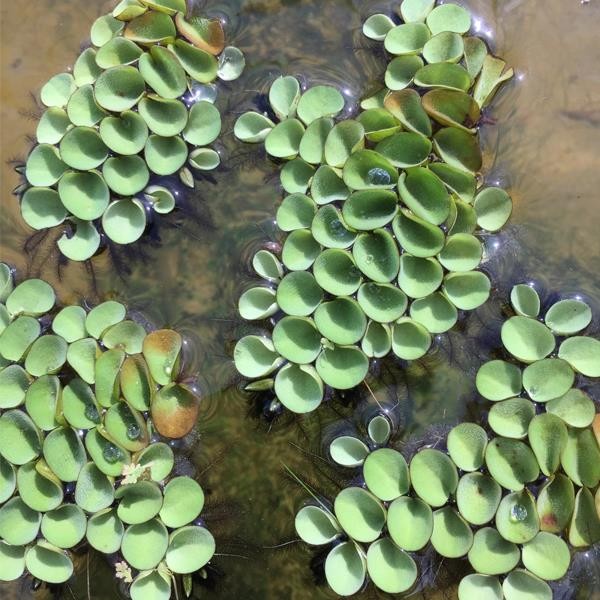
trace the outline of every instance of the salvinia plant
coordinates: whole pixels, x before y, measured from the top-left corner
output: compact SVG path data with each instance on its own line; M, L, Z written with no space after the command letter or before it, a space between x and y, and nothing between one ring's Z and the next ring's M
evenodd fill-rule
M324 565L328 585L339 595L351 595L362 589L368 577L377 588L393 594L411 590L418 579L418 553L430 546L441 557L467 560L473 572L462 579L458 589L459 600L520 600L524 598L551 600L553 596L548 582L563 579L569 568L573 552L600 542L600 418L593 400L582 388L600 376L600 341L582 333L589 325L592 317L590 307L579 299L565 299L551 305L540 320L540 300L533 287L517 285L511 295L514 314L502 326L503 357L483 364L476 377L477 390L491 405L485 426L465 422L453 428L443 443L421 448L408 462L400 451L388 445L391 427L383 414L370 421L366 441L354 436L337 436L328 447L331 462L360 472L359 483L340 491L332 504L314 494L312 503L300 508L295 521L298 534L308 545L332 546Z
M111 13L97 19L91 29L91 44L77 59L72 70L52 77L41 89L40 100L46 108L37 126L36 141L23 169L25 183L18 188L22 218L36 231L61 226L64 230L57 243L61 254L75 261L87 260L97 252L106 238L116 244L130 244L139 239L145 231L150 213L158 215L171 212L176 204L176 174L186 186L194 187L194 172L212 170L220 164L219 154L210 146L221 133L221 115L214 103L217 96L216 80L230 81L240 76L246 61L238 48L226 45L221 21L187 15L186 0L122 0Z
M481 235L502 229L512 213L512 200L503 188L481 186L482 150L477 136L481 113L501 83L513 76L503 61L491 55L482 39L468 35L472 20L467 10L452 4L405 0L400 7L403 23L397 24L384 14L369 17L363 29L368 37L383 41L390 60L385 79L387 88L362 102L362 109L354 118L339 119L345 104L341 92L323 84L303 91L295 77L282 76L270 86L268 113L248 112L238 119L234 133L242 142L263 143L269 156L282 161L281 185L287 194L277 212L277 225L286 237L280 255L261 249L253 258L253 267L264 282L241 295L238 311L245 320L273 319L273 336L249 335L238 342L234 355L237 370L252 381L251 389L272 389L284 407L301 414L318 408L326 387L342 390L357 386L368 375L369 359L394 354L402 360L416 360L427 353L435 336L454 327L462 311L472 311L487 301L492 284L481 266L486 254Z
M174 473L174 455L167 441L185 436L196 425L200 399L189 386L179 382L183 338L177 332L168 329L149 331L128 317L125 306L115 301L104 302L90 310L74 304L57 309L54 289L42 279L28 279L15 286L10 268L0 262L0 581L13 581L27 572L38 580L57 585L68 580L74 571L70 550L86 543L101 553L121 555L115 575L128 581L133 600L149 598L169 600L173 576L180 574L190 582L191 574L203 568L215 553L215 540L208 530L196 523L204 504L204 491L194 479Z

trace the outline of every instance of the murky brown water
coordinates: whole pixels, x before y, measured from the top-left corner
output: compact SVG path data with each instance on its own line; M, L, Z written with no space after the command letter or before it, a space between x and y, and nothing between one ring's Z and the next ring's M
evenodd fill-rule
M261 409L239 391L230 355L235 340L250 327L236 319L236 299L252 279L248 259L266 240L278 241L273 219L278 193L275 165L267 164L257 147L240 147L231 133L236 114L248 108L274 77L283 72L342 86L354 100L373 88L385 65L380 51L359 34L363 17L396 4L385 1L337 0L206 0L207 10L229 16L231 41L246 53L249 69L220 96L220 106L228 109L223 142L224 168L202 183L183 211L163 219L150 238L131 250L95 259L93 274L80 265L61 265L51 243L24 246L32 233L20 219L11 190L18 181L8 161L25 158L38 109L32 96L50 76L72 64L93 20L112 6L112 2L81 0L36 0L30 4L0 0L2 28L0 258L15 265L21 274L43 276L55 284L64 303L116 296L160 326L175 326L191 337L196 349L188 368L201 374L205 398L198 439L182 450L181 469L198 467L210 501L206 519L218 540L219 555L205 587L196 587L196 598L315 599L333 597L324 586L316 588L309 562L313 555L296 544L270 548L294 540L293 514L304 494L283 476L282 462L311 480L326 481L318 459L309 460L300 450L319 453L319 433L330 421L352 414L352 400L368 396L363 388L335 407L327 406L310 418L268 424L254 415ZM404 439L433 434L437 428L479 411L471 402L473 374L497 343L503 301L513 283L534 278L545 291L582 292L600 315L600 171L598 159L600 152L600 2L573 0L471 0L465 3L479 16L496 52L514 66L519 76L497 99L490 114L498 121L483 128L488 179L507 187L515 200L515 212L507 231L486 241L496 292L494 299L442 338L432 354L402 373L391 360L377 366L368 382L380 398L398 399ZM55 597L82 600L88 597L103 600L121 597L103 557L82 555L77 579ZM454 597L462 563L450 560L441 566L425 557L422 588L415 598ZM560 593L560 598L599 598L590 575ZM28 583L0 587L0 598L31 598ZM335 491L335 478L322 487ZM48 590L34 596L50 599ZM371 589L364 597L378 597Z

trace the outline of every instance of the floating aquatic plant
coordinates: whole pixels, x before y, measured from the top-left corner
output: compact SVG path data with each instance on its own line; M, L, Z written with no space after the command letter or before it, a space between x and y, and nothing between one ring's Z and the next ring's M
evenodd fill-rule
M234 353L237 370L247 378L262 379L261 389L272 388L282 405L295 412L311 412L322 402L325 386L344 390L356 386L366 377L370 358L391 354L408 361L424 356L432 345L432 336L452 329L462 311L474 310L488 300L491 286L488 276L480 268L485 252L480 233L500 230L511 215L512 201L504 189L480 186L477 178L482 162L476 127L483 107L488 104L499 84L513 74L504 70L505 63L490 55L483 40L463 35L470 29L471 15L462 7L407 0L400 6L404 23L397 26L384 14L369 17L363 30L368 37L382 41L392 58L386 76L387 88L362 103L363 110L354 119L338 120L345 104L342 94L332 86L320 85L303 91L295 77L283 76L274 81L269 92L270 113L247 112L238 119L233 132L242 142L263 143L269 156L282 161L281 184L287 194L277 212L277 226L287 234L280 257L264 249L257 253L252 264L264 283L245 292L239 300L240 315L247 320L276 319L272 339L252 335L239 340Z
M124 304L109 300L89 310L73 305L57 310L53 287L39 279L28 279L15 286L9 266L0 263L0 580L15 580L26 571L38 580L58 584L70 579L74 569L69 551L85 541L98 551L108 554L120 553L124 561L116 576L131 577L131 598L170 598L172 577L177 573L186 576L204 567L216 550L211 532L195 523L204 505L204 491L194 479L173 475L174 455L168 444L157 440L184 437L196 424L200 398L179 379L183 338L174 330L147 331L128 317Z
M206 94L199 100L201 87L212 86L216 79L229 81L241 76L245 63L244 55L236 48L226 45L221 21L194 16L186 17L186 1L159 2L124 0L110 14L98 18L91 28L91 45L79 56L72 71L54 76L42 88L40 98L46 108L37 128L37 141L28 158L24 170L26 181L21 198L21 213L28 225L37 231L69 223L57 245L64 256L77 261L87 260L97 252L102 242L101 232L115 244L129 244L139 240L147 226L148 209L160 214L169 213L175 206L175 192L164 187L158 189L154 182L176 173L184 183L193 187L192 170L206 171L216 168L220 162L218 153L209 147L221 132L221 115L213 103L217 93Z
M476 423L463 423L451 429L444 448L423 447L408 461L390 443L391 423L382 413L368 423L366 440L352 434L335 437L328 446L328 458L343 468L361 470L361 478L352 477L353 485L341 490L331 505L313 494L314 503L302 507L296 517L296 531L307 544L318 546L333 545L324 564L328 585L339 595L351 595L361 590L368 576L375 586L389 594L410 591L419 575L415 553L430 545L442 558L466 558L475 573L465 576L458 587L460 600L487 598L553 598L548 582L561 579L568 571L573 549L586 548L600 541L600 440L595 402L576 384L577 376L600 377L600 341L583 333L593 319L589 306L579 299L564 299L553 304L539 321L541 301L532 286L517 285L510 294L515 315L506 320L501 331L507 359L490 361L480 368L476 382L480 395L493 402L485 429Z

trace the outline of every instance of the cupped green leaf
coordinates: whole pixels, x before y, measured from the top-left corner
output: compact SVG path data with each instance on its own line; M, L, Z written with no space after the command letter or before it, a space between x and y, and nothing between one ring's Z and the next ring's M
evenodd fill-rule
M328 583L332 590L341 596L350 596L356 593L362 588L366 576L367 566L366 559L363 553L355 543L347 541L333 548L329 553L325 562L325 575Z
M246 64L246 60L243 52L236 47L232 46L228 46L223 49L223 51L219 57L219 63L217 75L222 81L232 81L238 79L244 71Z
M269 339L257 336L246 336L239 341L234 350L234 359L237 370L245 377L254 378L263 377L275 371L282 363L284 359L276 352L271 340Z
M204 84L208 84L214 81L217 75L218 69L218 63L215 57L204 49L196 47L178 38L172 45L169 45L169 49L177 58L187 73L196 81Z
M278 287L276 295L278 305L286 314L294 316L310 316L323 300L323 291L316 282L315 278L311 273L303 271L299 271L290 273L283 278Z
M524 566L532 573L545 580L552 580L561 579L566 573L569 567L571 560L571 556L569 548L565 541L561 538L548 532L539 532L533 540L524 544L523 548L522 557Z
M21 214L26 223L34 229L39 230L50 228L63 223L68 214L68 211L61 201L58 193L53 189L42 187L30 187L24 194L21 200Z
M523 373L523 386L532 400L539 402L546 402L562 396L568 392L573 384L575 375L573 371L567 362L561 359L555 359L551 358L538 361L526 367Z
M41 330L39 322L31 316L19 316L7 326L0 336L0 353L4 359L11 361L20 361L33 342L39 337Z
M472 135L465 131L454 127L441 128L434 136L434 150L444 161L450 165L468 172L475 173L481 169L482 163L482 158L481 149L477 137Z
M38 541L36 544L28 549L25 555L25 564L27 569L32 576L42 581L53 584L60 584L69 580L73 573L74 568L71 560L67 554L62 550L52 545L45 541Z
M464 51L464 44L462 36L454 32L443 31L434 35L425 43L422 53L425 60L430 64L437 63L456 63L462 58Z
M323 400L324 392L323 382L315 369L308 365L287 364L277 374L274 385L275 392L281 403L292 412L300 414L311 412L317 408Z
M70 219L75 229L69 233L65 233L57 241L57 245L62 254L71 260L76 261L85 261L91 258L97 252L100 245L101 238L93 223L73 217Z
M458 318L458 313L453 303L449 301L447 297L440 292L436 292L426 297L417 299L411 304L410 311L410 317L415 321L419 323L432 333L443 333L449 330L455 325Z
M75 377L64 387L61 402L61 407L63 415L67 422L73 427L80 429L90 429L100 422L100 415L95 396L90 386L81 379Z
M61 159L58 149L51 145L47 144L38 144L32 150L27 159L25 170L25 175L28 182L34 186L51 186L56 183L67 169L68 167Z
M321 337L314 322L310 319L301 317L286 316L278 322L273 331L272 338L275 349L280 355L286 359L299 364L308 364L313 362L317 357L321 349Z
M525 398L512 398L499 402L495 403L492 407L488 416L488 421L491 428L496 434L509 438L524 439L527 435L529 425L534 416L536 411L534 403Z
M42 459L36 463L31 462L21 466L17 472L17 489L22 500L32 509L36 511L43 512L51 511L56 508L62 503L64 495L62 486L53 473L49 469Z
M350 230L345 223L340 210L334 206L330 205L325 205L318 210L312 222L311 231L316 241L323 246L330 248L346 248L352 245L356 238L356 233Z
M19 545L10 545L4 541L0 541L0 581L14 581L20 578L24 572L25 568L25 556L26 548Z
M364 275L375 282L384 283L392 281L397 276L400 265L400 257L397 245L394 239L388 231L384 229L377 229L369 233L363 233L359 235L353 248L353 254L356 265Z
M540 520L540 530L555 533L559 533L565 530L571 520L575 504L575 493L573 483L569 478L562 474L558 474L551 476L538 493L537 502L537 509Z
M77 481L80 473L86 462L86 453L82 442L79 436L75 430L69 427L58 427L49 433L45 439L43 445L43 452L44 458L48 466L52 471L61 481L68 482L72 482Z
M409 89L394 91L387 95L384 102L385 107L392 115L398 119L405 129L422 135L429 138L432 133L432 126L429 118L422 105L421 98L415 90Z
M166 563L169 569L175 573L187 574L196 572L206 565L214 555L216 547L215 541L211 533L206 528L195 526L189 526L177 530L171 534L168 549L166 555Z
M502 341L506 349L515 357L524 362L531 363L544 358L550 354L555 348L555 340L553 334L543 323L527 317L517 316L511 318L503 324L501 333Z
M543 581L529 572L523 569L514 569L506 578L503 583L502 588L505 600L551 600L553 596L551 588Z
M407 169L400 177L398 181L398 187L400 198L405 205L417 216L434 225L439 225L447 219L450 208L450 201L449 196L442 182L434 173L427 169L419 167Z
M91 547L105 554L111 554L119 550L124 532L124 526L116 514L116 509L106 508L95 513L89 518L86 533L86 538Z
M117 515L122 522L126 524L135 524L144 523L155 517L160 511L163 504L163 497L160 489L156 483L148 481L139 481L135 483L122 485L115 491L115 499L119 501L117 511Z
M148 137L148 128L146 124L145 109L142 109L142 105L146 108L146 103L150 102L149 97L143 99L140 104L139 113L129 110L124 111L118 116L110 116L106 117L101 121L99 131L101 137L103 141L110 150L121 155L134 155L139 153L143 149Z
M512 214L513 204L511 199L505 190L495 187L488 187L479 192L475 199L474 206L477 216L477 222L480 227L488 231L493 232L500 230L506 223Z
M600 481L600 449L596 439L591 429L573 429L569 428L567 440L566 444L561 455L561 464L564 471L576 485L595 488Z
M368 282L362 285L358 292L357 299L359 304L364 312L369 318L381 323L390 323L399 319L405 312L408 305L408 301L405 294L394 285L383 283Z
M167 551L169 543L168 531L158 518L149 521L144 523L133 525L126 529L122 541L121 552L125 560L134 568L139 570L143 570L155 568L164 557Z
M461 34L468 32L471 26L471 16L468 10L456 4L444 4L436 7L429 13L426 20L427 24L433 35L443 32L455 32Z
M508 490L522 490L525 484L536 480L539 475L539 467L534 454L528 445L520 441L506 438L498 437L490 441L486 449L485 462L490 475L501 485Z
M17 546L29 544L38 536L42 515L38 512L30 508L20 497L17 496L12 498L0 507L0 536L3 542Z
M148 45L163 43L167 43L173 40L176 35L176 29L173 20L169 15L162 12L153 11L149 11L128 22L123 33L124 37L141 44ZM155 5L160 4L168 4L163 0L151 3ZM186 7L183 7L184 12Z
M413 552L421 550L430 540L433 529L433 513L428 504L417 498L403 496L398 498L391 503L388 509L387 520L388 531L393 541L401 548L407 551Z
M480 109L470 95L466 94L472 83L469 73L460 65L444 62L434 62L422 67L414 76L416 84L424 88L439 88L426 93L422 100L424 110L441 125L456 126L472 133L472 128L478 120L480 115Z
M25 401L31 381L26 371L19 365L15 364L11 364L0 371L0 408L5 409L14 408L20 405Z
M85 326L86 311L80 306L72 305L61 309L52 321L52 329L54 333L64 338L69 344L84 338L87 334Z
M498 508L495 521L496 527L503 538L514 543L523 544L531 540L535 537L539 530L540 525L534 498L529 490L525 489L524 490L511 493L503 497Z
M275 125L269 118L259 113L253 111L242 114L237 120L234 127L234 134L240 141L248 143L256 143L263 142Z
M413 256L405 252L400 256L400 267L398 279L398 283L402 291L408 296L412 298L420 298L428 296L434 292L440 287L443 277L443 269L439 262L434 258L426 258ZM410 233L409 228L405 228L406 234ZM406 226L410 225L409 221Z
M357 267L351 254L345 250L337 249L327 249L319 254L314 263L313 273L317 282L325 291L335 295L345 295L350 296L358 290L362 280L361 274Z
M367 18L363 24L362 31L365 36L371 39L379 41L383 41L388 33L395 25L393 21L386 15L382 14L373 14Z
M408 23L415 22L423 22L431 11L435 5L435 0L403 0L400 7L400 13L404 22Z
M297 116L307 125L318 119L324 117L336 117L343 109L345 104L344 97L337 89L330 86L323 85L319 85L311 88L302 94L297 107Z
M78 477L75 489L75 503L88 513L95 513L108 507L113 503L114 495L113 483L109 477L101 472L93 462L89 462L82 468Z
M100 74L96 81L94 91L96 100L101 107L112 112L122 112L131 109L137 104L145 90L145 85L143 77L135 67L129 66L117 66L109 69Z
M470 472L462 476L457 486L456 497L457 507L460 513L469 523L479 526L490 522L496 513L501 499L502 493L501 487L488 475L478 472Z
M144 80L160 97L164 98L173 99L178 98L184 94L187 88L187 79L186 74L181 64L173 52L161 46L151 46L149 51L141 55L138 65L140 73Z
M0 419L0 455L14 465L24 465L40 456L42 449L42 439L39 431L29 416L25 413L19 410L11 410L3 413Z
M519 395L522 388L522 379L521 370L514 364L501 360L495 360L485 363L479 370L476 377L476 386L479 393L488 400L495 401L504 400Z
M422 23L406 23L401 25L396 26L387 33L384 42L385 49L391 54L396 55L411 55L420 53L431 36L430 31L426 25Z
M581 428L587 427L591 425L596 415L595 405L592 399L584 392L578 389L571 389L563 395L550 401L546 404L546 411L559 417L568 425L572 427Z
M422 165L428 158L430 154L432 146L430 141L418 133L410 132L400 132L386 138L376 145L376 151L385 157L395 166L403 169Z
M592 545L600 541L600 517L597 512L594 501L594 498L589 488L583 487L577 493L573 512L568 531L568 535L569 543L575 547L584 547Z
M346 435L337 437L329 444L329 454L334 462L342 466L351 468L359 466L363 464L369 453L369 449L367 445L359 439L353 436Z
M155 135L150 135L146 143L144 150L144 155L147 166L152 172L158 175L171 175L180 169L185 163L188 157L188 147L184 140L179 136L171 137L163 137Z
M268 134L265 139L265 147L268 154L276 158L288 159L295 158L299 152L299 148L305 129L301 122L297 119L288 119L276 125Z
M198 418L200 399L187 385L172 383L162 388L155 394L151 408L152 421L157 431L166 438L179 439L187 435L196 425Z
M321 165L314 174L310 183L310 192L313 199L319 205L327 204L339 200L345 200L350 195L350 191L338 173L338 171L327 165Z
M390 326L386 324L379 323L375 321L369 321L366 331L361 343L361 349L369 358L381 358L388 355L392 347L392 334Z
M76 546L85 536L87 524L87 519L82 509L76 505L72 504L63 504L63 505L45 514L42 519L41 526L41 532L44 538L51 544L59 548L67 549Z
M458 558L467 554L473 545L473 533L470 527L462 517L451 506L447 506L438 510L433 513L433 529L431 539L431 543L436 552L442 556L448 558Z
M466 471L476 471L483 465L488 439L486 432L482 427L474 423L462 423L453 428L448 435L447 442L447 446L450 457L459 469Z
M145 188L148 183L150 175L144 160L139 156L125 156L111 157L104 163L102 173L105 181L109 188L115 193L122 196L133 196Z
M156 213L163 214L167 214L173 211L176 205L176 200L174 194L168 189L162 186L150 186L144 190L144 198L151 204L152 208Z
M57 107L47 108L41 117L36 130L36 136L38 143L51 144L57 144L62 138L71 126L71 122L65 110Z
M303 507L297 514L295 518L295 529L302 540L311 545L324 545L329 543L336 539L340 534L341 530L335 518L330 512L319 506L308 505Z
M58 186L58 192L62 203L68 211L76 217L85 221L91 221L102 216L108 205L110 193L107 184L101 175L97 171L79 172L70 171L63 175Z
M472 567L479 573L487 575L498 575L507 573L513 570L517 565L520 559L521 555L518 547L513 543L503 539L496 529L490 527L486 527L477 531L474 536L473 544L468 554L469 561Z
M353 539L360 542L371 542L378 538L385 524L386 512L380 501L372 494L362 488L354 487L348 487L337 494L334 504L334 510L336 518L346 533Z
M85 446L88 453L97 468L104 474L111 477L117 477L121 475L124 466L130 463L130 456L129 452L120 446L114 440L109 439L105 429L101 425L100 428L95 428L90 430L85 437Z
M150 476L153 481L162 482L172 471L174 464L174 455L172 450L166 443L158 442L150 445L140 452L137 458L138 464L150 470Z
M413 488L419 497L433 507L443 506L456 490L458 483L458 476L456 467L449 457L437 450L427 448L417 453L410 462L410 476Z
M405 210L401 210L394 219L392 223L393 231L400 246L407 252L416 257L423 258L428 258L437 255L443 247L445 242L445 236L442 230Z
M476 180L474 175L441 162L436 163L432 163L427 167L431 170L442 180L448 189L459 197L464 202L468 204L472 203L476 192Z
M369 454L366 459L363 466L363 475L366 483L370 491L381 500L388 502L393 500L407 493L410 487L409 474L408 466L405 459L398 451L388 448L381 448Z
M104 231L110 240L118 244L129 244L138 240L143 234L147 224L146 217L146 212L142 203L136 199L123 199L111 203L107 208L102 217L102 224ZM143 188L147 181L142 186L140 180L137 184L130 179L124 178L129 184L138 187ZM147 179L147 172L143 177Z
M365 132L365 136L367 140L375 143L379 142L401 130L401 126L397 119L386 109L382 107L378 107L365 110L358 115L357 120L362 126Z
M322 117L314 121L307 127L300 144L299 151L300 157L308 163L316 165L320 164L324 162L325 145L329 134L334 126L334 120L328 117Z
M592 315L590 307L581 300L573 299L566 299L558 302L552 305L547 312L545 318L545 323L555 334L563 336L580 332L588 326L592 319Z
M301 92L300 85L297 79L291 76L281 76L273 82L269 91L269 102L273 111L279 120L282 121L295 116L297 107L301 96Z
M394 325L392 333L392 348L395 355L404 360L416 360L427 354L432 342L431 334L424 326L410 318L405 317L399 320Z
M385 75L385 83L388 89L394 91L401 90L407 87L411 84L416 73L422 68L424 63L420 56L409 55L395 57L388 65Z
M79 56L75 62L73 68L73 74L76 85L81 86L95 82L98 76L102 73L102 69L97 65L96 60L97 51L91 47L84 50Z
M277 211L277 224L280 229L287 232L310 227L317 209L314 201L304 194L297 193L286 196Z
M506 65L505 61L488 54L483 60L481 72L474 89L474 97L477 103L483 108L489 104L501 84L513 78L514 72L512 68L506 69Z
M332 387L338 389L349 389L354 387L364 380L367 374L369 366L369 362L366 356L359 348L352 346L344 347L336 346L333 348L325 348L318 357L316 364L316 369L323 382Z
M342 168L353 153L364 148L364 143L365 129L361 123L352 119L348 119L339 123L332 128L327 137L324 148L324 154L325 160L331 167Z
M558 356L570 364L574 370L588 377L596 377L600 376L600 341L589 337L575 336L562 342L559 349Z
M370 545L367 554L367 567L370 578L377 587L387 593L402 593L412 588L416 581L418 573L416 564L409 554L402 550L389 538L383 538Z
M462 578L458 588L458 596L459 600L503 600L503 595L502 587L497 577L478 574L471 574Z
M306 193L315 173L315 167L300 158L296 158L285 163L281 170L280 175L281 184L285 192L289 194L298 193Z
M70 73L61 73L51 78L42 88L40 92L40 98L43 104L48 107L64 107L67 103L72 94L76 91L77 87L73 77Z

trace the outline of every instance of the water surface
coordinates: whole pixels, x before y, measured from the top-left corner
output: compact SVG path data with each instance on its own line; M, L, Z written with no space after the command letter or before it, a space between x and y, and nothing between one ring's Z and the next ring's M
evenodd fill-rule
M62 263L50 240L39 241L18 217L18 206L10 191L19 183L9 161L25 159L35 127L36 91L52 75L72 65L95 17L108 11L114 3L84 0L37 0L32 3L2 4L1 151L0 258L16 266L20 276L42 276L54 284L62 302L95 301L109 297L121 299L157 326L173 326L184 332L193 344L187 371L199 374L205 401L197 435L181 446L180 470L198 472L208 494L207 524L217 537L219 554L204 586L196 586L195 598L316 599L334 597L319 581L319 556L308 566L315 554L294 543L293 516L303 499L302 490L283 476L283 462L334 495L337 479L325 480L320 459L309 456L320 451L320 433L332 422L352 415L354 402L370 398L364 386L308 418L265 420L263 400L242 394L231 359L234 342L254 327L236 318L237 297L254 281L249 262L256 249L281 241L272 220L280 197L276 165L266 161L259 146L240 146L231 133L236 114L255 106L275 75L294 74L309 83L328 82L345 90L351 112L360 97L376 89L386 64L379 44L367 41L359 30L367 15L398 4L385 1L337 0L226 0L197 3L209 13L227 18L232 43L245 51L249 66L241 79L223 88L218 103L226 113L222 141L223 167L197 184L197 190L177 213L161 218L151 235L133 248L107 253L94 260L93 267ZM513 284L534 279L548 302L553 292L582 293L600 315L600 170L597 163L600 150L600 3L580 4L579 0L471 0L465 3L479 16L478 25L494 50L514 67L518 76L498 97L481 132L486 152L486 181L506 187L516 203L513 218L502 234L485 239L494 289L493 299L440 339L432 354L404 370L392 359L376 365L368 381L378 398L397 405L403 440L430 439L458 420L478 416L472 384L477 367L497 349L504 301ZM108 563L99 555L81 553L75 581L55 593L55 598L82 600L89 597L98 600L121 597ZM464 566L461 561L436 562L425 556L421 590L413 598L456 598L456 585ZM51 598L48 589L32 595L28 583L0 586L0 598ZM559 597L590 599L600 594L584 586L578 593L569 587ZM370 588L363 597L380 597Z

